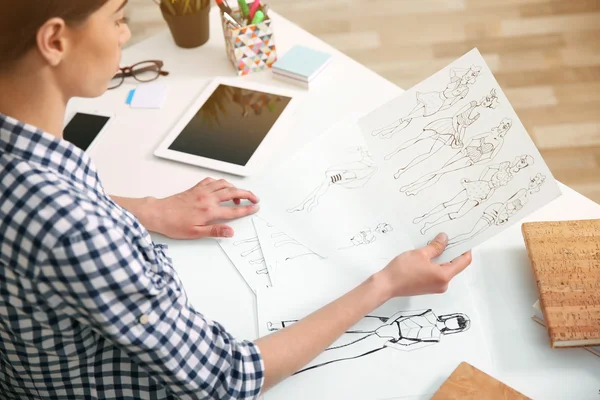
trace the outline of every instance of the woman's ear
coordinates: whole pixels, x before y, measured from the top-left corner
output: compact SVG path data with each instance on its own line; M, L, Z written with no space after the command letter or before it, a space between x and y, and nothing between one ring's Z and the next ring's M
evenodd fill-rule
M65 21L60 18L52 18L42 25L39 29L36 36L37 49L42 57L53 67L57 66L63 59L67 47L66 26Z

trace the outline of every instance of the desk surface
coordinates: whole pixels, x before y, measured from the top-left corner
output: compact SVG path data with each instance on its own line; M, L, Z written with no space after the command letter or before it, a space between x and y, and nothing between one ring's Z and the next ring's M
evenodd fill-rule
M206 176L223 177L243 187L243 179L154 157L153 153L170 128L211 78L218 76L234 76L234 70L227 57L217 13L213 10L211 17L211 40L199 49L184 50L176 47L167 31L125 50L122 65L128 65L145 59L162 59L171 76L159 79L172 86L166 104L161 110L130 109L125 103L127 92L134 86L127 84L96 99L74 99L69 105L69 111L96 111L113 114L115 118L109 130L99 138L91 153L107 192L117 195L139 197L148 195L163 197L189 188ZM520 231L520 225L516 225L474 250L474 263L468 270L475 284L473 288L493 362L493 370L485 371L528 396L537 399L600 399L600 359L583 350L559 350L550 348L545 330L530 319L537 294ZM349 113L364 113L400 94L402 90L388 81L273 12L276 46L281 54L295 44L302 44L334 54L333 62L311 86L310 93L274 80L268 71L241 78L285 87L295 92L302 105L291 118L292 122L284 144L272 162L291 153L295 147L315 137L324 129ZM168 243L177 270L193 305L206 316L219 321L239 338L256 339L257 320L254 296L214 240L175 241L153 234L155 241ZM600 218L600 206L562 185L563 196L526 220L554 220Z

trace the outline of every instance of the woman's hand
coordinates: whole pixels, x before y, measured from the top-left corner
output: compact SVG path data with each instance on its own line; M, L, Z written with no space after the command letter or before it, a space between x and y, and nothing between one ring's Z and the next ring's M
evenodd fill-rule
M247 216L256 213L259 209L258 203L260 199L251 192L239 189L225 180L215 180L211 178L206 178L191 189L163 199L154 199L147 204L143 213L144 217L140 219L147 229L175 239L194 239L206 237L232 237L234 233L232 228L216 221L230 220ZM254 205L240 206L241 200L248 200ZM222 202L233 201L236 206L223 206Z
M386 298L390 299L396 297L438 293L442 293L446 291L449 283L457 274L461 272L470 264L472 260L470 251L458 257L452 261L441 265L430 261L441 255L448 243L447 235L440 234L425 247L403 253L390 262L386 267L375 275L386 294Z

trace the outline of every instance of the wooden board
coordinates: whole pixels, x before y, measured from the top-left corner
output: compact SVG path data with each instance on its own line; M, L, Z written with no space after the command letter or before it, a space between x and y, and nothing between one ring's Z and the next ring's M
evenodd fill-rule
M530 399L522 394L476 368L466 362L462 362L435 394L431 400L478 400L482 399L491 400L523 400Z
M522 230L539 293L541 307L552 347L600 346L600 220L581 220L579 221L544 222L525 223L522 226Z

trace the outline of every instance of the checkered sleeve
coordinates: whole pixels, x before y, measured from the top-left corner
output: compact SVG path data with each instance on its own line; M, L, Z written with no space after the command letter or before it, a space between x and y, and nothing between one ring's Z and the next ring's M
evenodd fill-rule
M259 394L264 380L264 364L258 348L252 342L235 340L220 324L205 318L191 307L181 283L162 247L154 245L150 240L119 229L108 220L93 224L88 221L85 228L64 238L49 251L48 262L39 277L39 288L57 311L88 325L122 350L158 382L179 398L190 399L256 398Z

